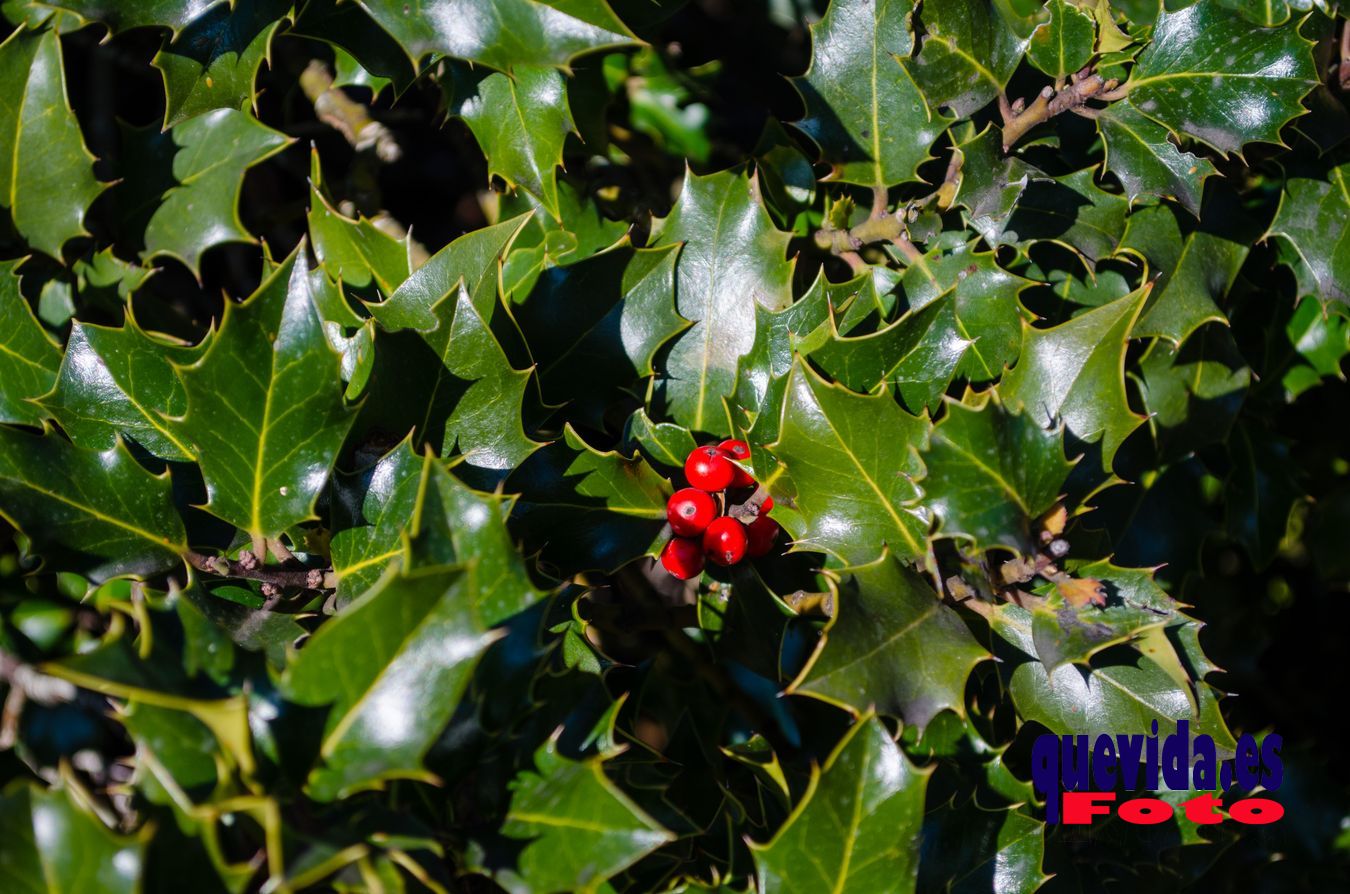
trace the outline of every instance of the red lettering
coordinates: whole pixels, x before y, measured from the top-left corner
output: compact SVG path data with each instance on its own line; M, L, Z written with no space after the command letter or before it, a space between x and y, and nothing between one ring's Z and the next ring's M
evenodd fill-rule
M1214 824L1221 823L1225 817L1216 810L1224 805L1221 799L1209 793L1206 793L1184 802L1183 806L1187 819L1198 824Z
M1285 811L1282 805L1273 800L1264 798L1248 798L1233 803L1228 810L1229 814L1233 819L1245 824L1258 825L1268 824L1276 821L1283 817Z
M1167 802L1154 798L1137 798L1122 803L1119 807L1117 813L1122 820L1134 824L1156 824L1168 821L1174 814L1173 808Z
M1106 806L1097 804L1098 801L1114 801L1116 797L1115 792L1096 792L1071 791L1063 793L1062 822L1066 824L1089 824L1093 822L1092 817L1096 815L1109 815L1110 809Z

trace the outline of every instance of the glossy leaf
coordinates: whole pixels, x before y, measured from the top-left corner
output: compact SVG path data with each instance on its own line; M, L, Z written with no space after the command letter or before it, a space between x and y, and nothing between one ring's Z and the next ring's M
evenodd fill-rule
M314 252L321 265L333 278L350 287L364 289L373 285L385 296L390 296L406 281L412 271L407 238L399 239L384 230L374 221L363 216L353 219L336 210L324 195L321 186L318 156L316 152L312 157L311 176L311 194L308 229Z
M1108 167L1126 187L1128 197L1132 202L1142 196L1170 196L1175 198L1195 216L1199 216L1204 180L1216 172L1210 161L1180 149L1169 140L1166 129L1140 113L1129 104L1115 103L1106 108L1096 120L1106 145Z
M767 894L816 891L859 892L883 890L899 892L913 891L918 872L919 831L923 818L923 801L928 777L909 762L876 716L866 715L847 733L819 771L813 772L806 795L773 840L756 848L759 889Z
M93 157L85 146L79 123L68 103L61 44L54 31L31 32L21 27L0 43L0 203L20 234L36 249L60 260L62 247L67 240L86 234L84 220L87 209L105 187L94 178Z
M922 466L915 451L926 434L927 420L907 414L883 387L875 396L861 397L824 381L801 360L793 366L786 384L779 436L770 449L783 465L803 527L799 531L788 527L797 549L826 552L845 564L860 565L874 560L885 546L897 559L911 560L923 554L929 518L923 509L910 506L921 493L913 479L920 477Z
M1280 142L1280 127L1303 112L1300 101L1317 82L1309 45L1292 25L1268 29L1256 27L1223 7L1219 0L1201 0L1197 3L1160 15L1149 44L1141 54L1128 83L1130 105L1177 133L1193 137L1225 153L1239 152L1248 141Z
M427 460L414 450L410 440L405 440L368 468L349 476L339 474L335 479L332 528L330 546L339 603L346 604L373 585L391 564L402 559L405 552L404 533L416 516L417 498L423 483Z
M414 63L428 53L448 55L504 71L512 71L517 65L542 64L563 67L578 53L636 43L632 35L603 0L498 0L488 12L468 0L418 0L412 6L400 0L359 0L365 11L397 40Z
M1010 244L1035 240L1053 240L1074 248L1093 262L1114 252L1124 231L1129 203L1124 197L1103 191L1094 181L1094 169L1088 168L1062 177L1032 180L1018 198L1011 215L1002 226L998 241Z
M129 319L122 328L115 329L74 322L55 387L41 402L77 446L95 450L113 449L119 436L129 438L163 460L192 461L194 454L168 419L182 415L186 409L186 392L173 364L188 365L202 353L199 349L151 337Z
M154 476L140 467L121 443L102 453L75 448L53 433L38 437L0 426L0 513L31 538L33 551L58 566L84 575L95 583L119 576L142 576L173 568L186 547L183 525L171 502L169 475Z
M858 713L873 708L922 729L941 711L950 710L963 715L966 680L973 667L988 656L953 609L944 604L928 580L887 554L869 565L843 569L834 618L826 629L820 646L790 690L827 700Z
M914 44L909 21L914 9L913 0L868 0L859 3L835 0L819 23L812 26L812 63L805 75L793 81L805 104L806 116L794 124L820 147L822 160L832 165L832 178L847 183L885 187L918 179L917 167L929 157L928 150L942 129L904 62Z
M309 271L302 248L290 257L241 305L227 305L220 329L197 362L180 370L187 397L187 410L177 425L180 437L199 459L209 496L208 510L257 538L272 537L294 524L313 517L314 504L325 483L354 416L344 403L337 355L326 341L310 289Z
M972 396L961 402L947 400L945 417L932 430L928 445L920 453L927 472L921 484L927 494L925 504L939 520L938 530L944 535L966 538L979 550L1001 545L1023 553L1034 550L1033 522L1054 506L1074 465L1065 459L1061 432L1045 430L1029 412L1011 413L998 400Z
M216 5L197 16L155 56L153 63L163 76L167 100L164 123L166 129L198 115L218 109L241 109L255 106L254 81L260 66L269 53L272 39L292 5L286 0L236 0L226 5Z
M176 32L210 9L219 4L220 0L204 0L198 3L185 4L179 0L54 0L54 2L43 2L43 6L54 8L73 14L80 20L105 23L113 31L152 26L164 27Z
M122 201L128 203L126 226L128 234L142 231L143 259L166 255L177 258L194 271L198 270L203 252L220 243L254 241L239 219L238 202L245 170L282 150L290 142L286 136L259 123L247 113L231 109L217 109L184 122L162 133L156 128L124 131L123 182L117 188Z
M1279 209L1267 235L1274 236L1290 245L1297 260L1292 262L1303 294L1314 294L1323 301L1333 300L1350 304L1350 250L1346 228L1340 224L1350 215L1350 161L1337 167L1331 167L1323 174L1290 176Z
M108 828L86 805L77 801L67 783L66 790L44 790L32 785L19 786L0 798L0 833L5 841L5 857L0 866L0 878L5 880L7 890L18 892L56 892L96 890L110 894L132 894L139 891L144 870L145 840L117 834Z
M683 242L676 273L676 310L693 325L674 342L667 357L662 384L672 417L694 431L721 431L722 400L734 389L737 361L754 345L756 305L773 311L791 304L790 281L794 264L785 258L789 235L776 230L751 181L743 172L729 171L702 177L687 171L682 192L671 213L654 227L653 244L668 245Z
M429 778L420 760L452 714L480 654L497 636L484 627L479 612L480 591L473 566L465 570L434 571L405 576L387 574L310 639L288 667L282 687L290 699L313 706L331 705L320 749L321 762L308 776L307 791L317 799L326 801L397 778Z
M1077 438L1088 442L1102 441L1103 461L1109 465L1122 441L1144 420L1130 409L1126 396L1123 369L1127 339L1147 297L1147 290L1138 291L1049 329L1027 328L1022 353L1017 365L1005 376L999 388L1011 408L1021 407L1047 429L1062 421Z
M61 351L35 318L31 308L20 290L20 281L15 272L19 262L0 263L0 423L39 424L44 415L40 406L33 402L48 392L55 382L58 369L62 361Z
M945 106L958 116L970 116L1003 91L1021 58L1027 42L1003 24L993 2L989 0L934 0L923 5L921 16L926 33L912 71L932 107Z
M1028 61L1043 72L1055 78L1064 78L1083 67L1093 54L1096 35L1094 18L1080 6L1064 0L1051 0L1045 7L1050 17L1032 32L1026 51Z

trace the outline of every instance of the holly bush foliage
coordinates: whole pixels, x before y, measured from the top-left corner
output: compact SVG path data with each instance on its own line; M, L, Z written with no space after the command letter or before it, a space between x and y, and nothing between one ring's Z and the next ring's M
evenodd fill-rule
M5 0L0 72L0 686L0 886L9 891L942 891L1331 890L1347 872L1345 770L1324 718L1335 701L1350 502L1343 361L1350 348L1350 38L1335 0L782 0L731 4L674 0ZM1276 826L1047 827L1028 773L1036 734L1171 732L1182 719L1230 749L1237 731L1285 735L1287 817ZM653 565L685 454L726 437L744 438L790 543L768 557L682 584Z

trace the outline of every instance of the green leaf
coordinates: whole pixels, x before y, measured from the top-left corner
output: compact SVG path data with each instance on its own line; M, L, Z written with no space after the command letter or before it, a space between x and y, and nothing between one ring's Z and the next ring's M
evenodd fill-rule
M1317 83L1310 43L1300 36L1296 24L1272 29L1254 28L1251 23L1223 8L1217 0L1202 0L1175 12L1164 12L1157 21L1152 40L1141 54L1127 84L1129 104L1175 133L1189 135L1225 153L1239 152L1247 142L1280 143L1281 126L1304 112L1300 101Z
M923 836L926 845L920 869L920 890L949 892L953 894L1022 894L1038 890L1048 876L1042 868L1045 849L1045 824L1014 809L988 810L980 805L977 797L972 797L959 807L952 803L929 811L925 818Z
M337 597L339 605L344 605L375 584L392 562L404 556L404 534L415 519L418 498L423 482L427 460L416 452L409 437L378 460L374 465L351 476L339 475L335 478L332 529L330 548L334 572L337 577Z
M116 190L126 210L123 225L126 234L143 233L143 259L166 255L179 259L196 274L204 251L223 242L255 242L240 221L237 208L245 170L283 150L290 142L288 137L257 122L247 113L231 109L219 109L194 118L161 133L158 128L124 129L122 169L123 182Z
M1350 218L1350 161L1320 173L1300 173L1290 177L1281 196L1279 209L1266 235L1287 243L1292 250L1288 263L1294 268L1300 287L1300 294L1314 294L1323 302L1334 300L1350 305L1350 228L1344 227L1344 221Z
M551 404L576 402L595 427L603 427L602 419L617 390L654 373L653 361L659 348L689 325L674 310L677 245L640 251L625 240L607 251L545 272L528 294L517 293L506 303L509 312L519 327L533 359L545 401Z
M336 0L310 0L302 6L288 33L324 41L334 47L335 83L339 86L350 84L369 87L377 96L385 83L392 83L397 93L402 94L415 79L417 72L400 45L387 31L377 25L358 4Z
M929 582L888 554L867 565L843 569L834 615L816 651L790 691L814 696L858 712L873 708L922 729L941 711L949 710L963 716L966 680L974 665L989 657L954 610L944 604Z
M30 538L33 552L44 557L52 567L81 574L95 584L120 576L142 577L174 568L186 547L184 527L172 503L168 473L156 477L139 466L122 443L102 453L78 449L54 434L35 436L0 425L0 513Z
M778 440L769 448L782 464L794 494L784 491L785 484L774 484L774 496L790 498L801 515L802 530L793 532L796 550L822 550L844 564L859 565L873 561L885 546L900 560L912 560L925 554L928 516L922 509L910 506L921 494L914 481L923 471L916 450L929 429L925 419L907 414L884 387L874 396L861 397L823 380L801 360L796 361L787 380Z
M380 333L376 339L375 363L362 415L362 427L401 437L413 426L416 443L431 443L443 457L458 453L476 468L502 474L514 468L538 446L524 431L521 410L531 373L513 368L463 285L430 308L435 327L423 333Z
M913 767L876 717L868 714L856 723L835 748L820 771L813 770L806 794L774 838L765 845L755 845L759 890L765 894L830 891L842 894L883 891L900 893L914 891L919 868L919 844L928 774Z
M991 243L995 243L1031 178L1043 176L1038 170L1015 156L1007 155L1002 151L1000 134L991 124L978 134L954 145L954 153L960 160L960 177L955 201L966 208L965 217L968 225Z
M564 180L558 186L560 220L534 209L542 208L537 199L524 191L503 195L500 214L504 216L520 211L534 211L505 257L501 274L501 291L506 296L529 292L546 269L571 263L614 245L627 229L625 222L607 219L598 204L582 189Z
M37 894L96 890L108 894L136 894L141 888L145 857L145 838L118 835L104 825L84 802L77 801L72 790L73 782L67 782L63 789L45 790L31 784L19 785L8 795L0 796L0 835L5 841L4 861L0 863L0 878L7 891Z
M665 504L672 490L668 482L639 457L628 459L615 452L600 452L591 447L568 425L563 439L541 448L506 480L505 491L520 494L510 518L526 542L527 553L541 550L542 569L559 578L581 570L611 571L638 557L656 552L666 517Z
M41 406L34 401L48 392L54 385L62 359L61 350L41 326L20 290L20 281L15 272L21 261L0 262L0 422L37 425L44 417Z
M1162 340L1155 341L1140 362L1141 394L1158 447L1164 458L1179 458L1207 445L1226 441L1249 388L1252 372L1243 359L1229 329L1218 325L1206 325L1177 347ZM1317 302L1307 302L1315 309Z
M87 22L102 22L115 32L141 27L158 26L177 32L223 0L204 0L194 3L185 3L181 0L43 0L42 6L67 11Z
M529 891L572 891L588 894L610 889L604 882L675 837L648 815L606 776L601 758L573 762L559 755L555 738L549 740L535 752L535 770L518 776L501 834L519 841L521 849L510 873Z
M564 68L574 56L593 50L630 45L638 42L603 0L494 0L489 16L472 0L402 0L360 0L361 7L400 43L414 64L428 53L444 54L511 73L518 65L541 64Z
M1159 628L1180 618L1178 604L1154 581L1152 569L1119 568L1106 559L1092 562L1070 561L1064 569L1077 578L1091 578L1103 583L1107 600L1105 606L1087 605L1076 608L1066 603L1053 584L1043 587L1045 600L1032 602L1031 615L1032 641L1039 659L1051 673L1065 663L1087 664L1091 657L1106 648L1140 638L1150 629Z
M438 326L437 306L462 283L479 315L490 320L497 303L499 263L533 215L526 213L494 225L469 232L445 246L404 281L385 302L368 305L371 313L384 328L393 331L408 328L426 332Z
M1027 61L1053 78L1064 78L1082 68L1093 55L1096 35L1095 21L1089 13L1079 6L1064 0L1051 0L1045 5L1050 17L1032 32L1026 51Z
M231 587L217 587L209 592L198 586L190 586L181 595L177 604L180 619L186 628L198 619L243 649L264 653L271 667L281 671L285 666L289 647L310 632L297 621L297 615L282 611L275 612L260 608L252 608L224 598L221 592Z
M1103 110L1096 120L1106 146L1106 167L1121 180L1131 203L1141 196L1169 196L1175 198L1195 216L1199 217L1204 180L1217 172L1208 160L1177 148L1168 138L1166 129L1138 112L1127 103L1114 103Z
M242 305L227 304L219 332L212 338L199 361L180 370L187 395L187 409L177 427L201 465L209 497L206 509L256 538L271 537L313 516L314 503L326 482L339 449L354 418L344 403L339 358L327 342L311 292L308 266L302 245Z
M1176 215L1164 205L1140 210L1130 218L1122 248L1144 257L1150 262L1150 273L1156 272L1148 302L1132 333L1133 337L1160 336L1178 345L1207 322L1228 323L1219 305L1236 279L1249 250L1250 239L1256 234L1240 234L1225 230L1239 214L1223 206L1207 208L1199 228L1183 237Z
M1085 313L1050 329L1026 328L1024 345L1017 365L1005 376L999 388L1011 409L1021 408L1048 429L1061 420L1076 437L1086 442L1102 441L1103 463L1109 468L1118 447L1143 420L1130 409L1126 396L1123 370L1127 340L1149 290L1143 289Z
M444 567L473 563L476 571L476 595L477 615L485 626L494 626L527 609L541 598L526 572L522 558L507 528L506 519L512 509L512 500L501 496L473 491L447 470L440 460L426 456L416 500L417 513L410 531L409 568Z
M182 416L186 409L186 394L173 364L188 365L200 355L200 349L157 339L142 331L130 316L122 328L115 329L78 322L73 323L54 390L41 401L77 446L100 451L114 448L118 435L131 438L155 456L171 461L192 461L195 455L166 418Z
M694 324L675 341L667 358L663 386L671 417L693 430L724 433L722 400L734 391L738 359L754 345L757 304L774 311L791 304L790 283L795 263L784 258L790 235L776 230L758 195L757 184L742 171L731 170L701 177L687 171L681 194L670 214L653 226L653 245L684 244L677 267L676 292L678 314Z
M944 535L969 539L979 551L1002 545L1024 554L1035 550L1033 523L1056 504L1074 464L1065 459L1061 431L1046 431L1028 412L1014 413L1004 408L993 392L968 396L965 402L946 400L946 415L934 428L921 456L927 471L922 483L926 505L939 520L939 531Z
M654 423L642 408L638 408L630 417L625 426L624 445L636 444L650 461L672 471L681 470L686 459L698 446L689 430L673 423Z
M1129 201L1124 197L1106 192L1097 186L1094 179L1095 168L1087 168L1062 177L1032 180L1018 198L1012 214L1003 225L997 238L1002 243L1013 244L1035 240L1052 240L1073 247L1092 262L1112 254L1121 239L1129 209Z
M150 802L163 805L176 804L183 809L190 809L211 794L218 781L217 763L221 747L208 727L189 713L133 702L117 715L137 748L138 770L134 783Z
M92 166L95 159L85 146L79 124L68 102L60 39L54 31L34 32L19 28L0 44L0 206L6 209L15 227L31 246L61 261L62 244L73 237L86 235L83 216L105 187L95 179Z
M923 4L921 15L926 34L915 62L914 75L932 107L946 106L958 117L968 117L997 96L1006 86L1021 57L1027 42L1006 26L990 0L929 0Z
M357 289L366 289L374 285L384 297L391 296L412 272L408 238L399 239L384 230L374 221L363 216L354 220L335 210L323 193L318 153L311 154L311 193L308 220L308 230L315 254L321 266L334 278L344 285Z
M917 169L929 156L929 148L942 131L917 84L901 60L908 57L914 45L909 20L914 8L913 0L865 0L858 2L835 0L819 23L811 25L812 61L807 73L793 81L804 102L806 115L794 125L814 141L821 150L821 160L831 165L833 180L870 186L886 187L919 179Z
M155 55L152 64L162 73L166 96L164 128L168 128L201 114L217 109L243 109L256 106L254 81L261 63L269 56L272 38L291 10L291 0L233 0L227 5L217 5L196 17Z
M568 104L565 78L556 68L541 64L520 64L513 67L510 74L473 69L466 65L453 66L447 79L448 114L462 118L473 133L488 162L488 176L500 175L510 187L520 187L536 197L555 220L560 218L556 169L561 165L565 137L576 130Z
M471 565L466 569L386 576L313 635L288 666L281 686L288 699L309 706L331 705L320 749L321 763L311 771L305 789L315 799L327 802L396 778L431 779L420 760L451 717L480 654L500 635L489 631L481 619L476 570Z

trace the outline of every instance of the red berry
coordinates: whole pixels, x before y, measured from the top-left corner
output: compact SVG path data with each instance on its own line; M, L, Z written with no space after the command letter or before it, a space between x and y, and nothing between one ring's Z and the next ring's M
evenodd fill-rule
M750 462L750 448L745 441L737 439L729 439L719 443L718 448L726 452L733 459L740 462ZM739 487L750 486L755 483L753 478L749 473L734 464L735 474L732 485Z
M761 517L771 511L774 505L773 497L766 495L759 511Z
M702 534L709 524L718 515L716 501L707 493L691 487L676 491L669 500L667 506L667 517L674 534L685 537L693 537Z
M748 525L746 530L747 542L746 554L751 558L758 558L770 552L774 546L780 530L778 523L766 515L761 515Z
M703 536L703 548L709 559L715 563L724 566L734 565L745 557L747 545L747 537L745 527L741 522L727 515L716 519L709 525Z
M684 470L690 485L703 491L714 492L725 490L732 482L737 470L725 452L714 446L709 445L695 449L686 460Z
M698 576L703 570L705 557L700 544L696 539L678 537L674 537L664 547L661 554L661 565L674 577L685 580Z

